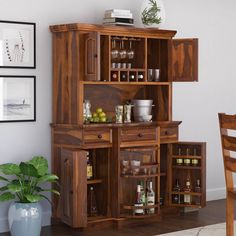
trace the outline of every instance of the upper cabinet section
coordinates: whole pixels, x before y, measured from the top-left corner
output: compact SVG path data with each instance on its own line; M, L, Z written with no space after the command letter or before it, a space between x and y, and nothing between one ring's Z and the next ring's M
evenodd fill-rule
M170 63L168 67L169 69L169 76L170 80L177 82L184 81L198 81L198 39L171 39L173 40L169 40L169 61Z
M50 28L55 37L54 41L64 41L64 44L57 45L56 49L64 54L65 55L54 54L54 59L61 61L67 60L73 66L66 69L71 70L71 74L76 73L78 81L88 82L125 83L146 83L150 84L154 83L178 81L197 81L198 59L198 43L197 39L172 39L177 31L129 27L111 26L84 24L77 24L59 25L51 26ZM59 50L58 47L63 47Z

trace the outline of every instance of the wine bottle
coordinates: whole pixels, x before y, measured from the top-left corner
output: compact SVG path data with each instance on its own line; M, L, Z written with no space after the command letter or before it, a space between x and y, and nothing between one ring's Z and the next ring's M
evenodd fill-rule
M89 157L89 152L87 152L87 179L92 179L93 177L93 167Z
M89 190L88 197L88 206L87 210L88 216L93 217L93 216L97 216L97 208L96 199L95 195L94 188L91 186Z
M184 192L186 192L186 194L184 194L184 203L187 204L191 204L192 200L192 195L188 194L187 193L190 193L192 191L191 188L191 183L189 178L187 178L186 183L184 190Z
M144 182L142 179L140 182L141 199L141 200L144 206L145 204L146 206L146 196L144 186Z
M152 181L150 181L149 184L149 186L147 194L147 205L150 206L155 204L155 192L153 190ZM148 211L149 214L154 214L155 212L155 208L149 208Z
M180 194L176 193L172 195L172 202L175 204L180 204L181 202ZM179 184L179 179L176 179L174 188L173 189L174 192L179 192L181 191L180 182Z
M136 200L134 206L137 207L143 207L144 205L141 198L141 186L139 184L137 185ZM137 215L143 215L144 213L144 209L140 209L138 208L134 210L134 214Z
M201 190L200 179L197 179L196 184L194 191L198 193L201 193ZM196 196L195 199L195 203L196 205L200 205L201 203L201 197L200 196Z

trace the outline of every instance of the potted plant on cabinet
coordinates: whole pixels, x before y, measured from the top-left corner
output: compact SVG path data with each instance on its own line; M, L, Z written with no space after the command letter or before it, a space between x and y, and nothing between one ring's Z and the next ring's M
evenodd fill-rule
M58 178L56 175L48 173L48 161L44 157L40 156L35 156L29 161L25 162L21 162L19 165L11 163L8 163L0 165L0 172L4 174L4 176L0 176L0 180L4 182L4 186L0 187L0 201L6 201L15 200L10 206L8 212L8 219L10 231L12 236L39 236L41 231L41 222L42 212L41 207L39 203L42 199L46 199L50 202L47 196L44 195L45 192L50 192L59 195L59 193L56 189L42 187L42 184L48 183L57 182Z
M159 28L160 24L163 23L165 17L164 8L163 4L161 0L144 0L141 9L141 19L144 26L149 27L154 27Z

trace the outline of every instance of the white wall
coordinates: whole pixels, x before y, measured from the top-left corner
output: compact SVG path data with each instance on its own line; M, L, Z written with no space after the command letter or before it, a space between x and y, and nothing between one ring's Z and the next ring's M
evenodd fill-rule
M236 2L232 0L223 1L219 0L198 1L192 0L164 0L167 18L164 27L168 29L174 29L178 31L177 37L199 37L199 83L180 83L174 85L173 110L174 119L183 121L180 127L180 140L207 141L207 183L208 199L216 199L224 196L224 179L220 148L217 116L218 112L236 113L235 102L236 74L234 65L236 52L234 33L236 21L235 11L236 7ZM30 159L33 155L42 155L50 159L51 154L50 145L50 128L52 104L52 74L51 51L51 35L48 29L49 25L54 24L78 22L101 23L103 15L105 9L118 8L131 9L138 23L139 10L142 0L98 0L89 0L85 1L79 0L46 0L37 1L27 0L9 0L0 2L0 20L37 22L37 69L0 69L0 74L13 75L36 75L37 97L37 121L20 123L0 123L0 163L11 162ZM7 220L6 220L8 204L0 203L0 232L7 231ZM50 212L50 207L46 202L44 206L44 224L49 224Z

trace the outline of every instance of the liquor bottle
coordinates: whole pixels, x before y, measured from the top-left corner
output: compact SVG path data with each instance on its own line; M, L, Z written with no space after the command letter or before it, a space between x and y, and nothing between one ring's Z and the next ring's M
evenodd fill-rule
M193 158L191 162L193 166L198 166L199 164L199 160L195 158ZM194 156L197 156L197 152L196 148L194 148L193 153Z
M181 198L180 194L176 194L178 193L172 195L172 202L175 204L180 204L181 202ZM173 191L176 192L181 192L181 188L180 186L179 179L176 179L175 184L174 188L173 186Z
M190 154L190 152L189 148L187 148L186 153L186 158L184 160L184 165L189 166L191 163L191 159L189 158Z
M183 163L183 159L179 157L177 158L176 159L176 164L178 165L182 165ZM178 156L181 156L181 148L179 148L178 151Z
M137 207L143 207L144 205L141 198L141 186L139 184L137 185L136 200L134 206ZM135 215L143 215L144 213L144 209L135 209L134 212Z
M156 204L155 203L155 192L153 191L152 182L151 180L149 183L149 186L147 194L147 204L148 206ZM148 211L149 214L154 214L155 212L155 208L149 208Z
M146 196L144 186L144 181L142 180L141 179L140 184L141 198L143 205L146 205Z
M88 216L92 217L93 216L97 216L97 207L95 195L94 188L91 186L89 190L88 197L88 209L87 207Z
M184 194L184 203L187 204L191 204L192 200L192 195L186 193L190 193L192 191L191 188L191 183L189 178L187 178L186 183L184 190L184 192L187 194Z
M196 184L194 191L198 193L201 193L201 190L200 179L197 179ZM200 196L196 196L195 199L195 203L196 205L200 205L201 203L200 199L201 201L201 197Z
M93 177L93 167L89 157L89 152L87 152L87 179L92 179Z

